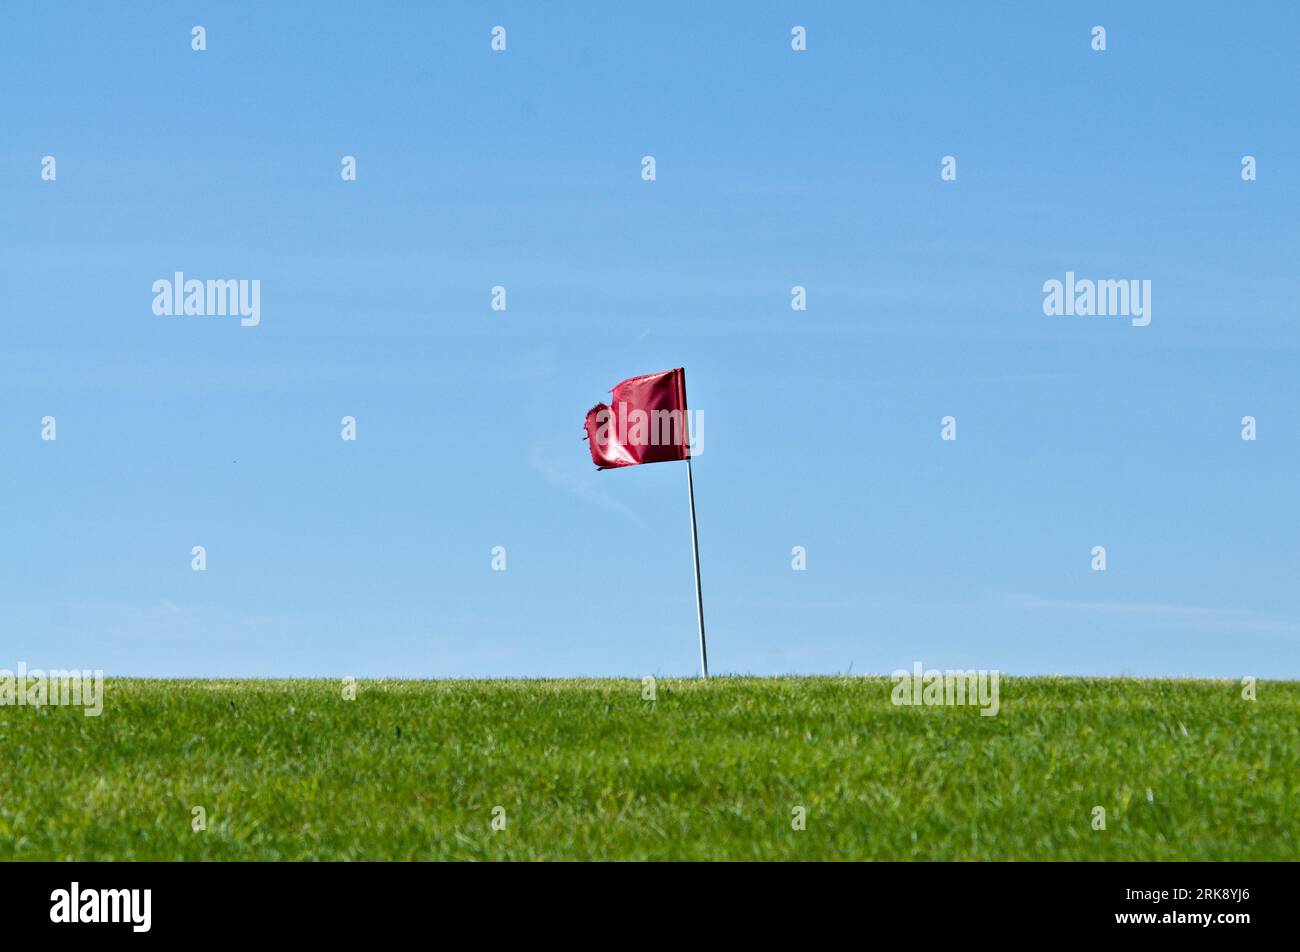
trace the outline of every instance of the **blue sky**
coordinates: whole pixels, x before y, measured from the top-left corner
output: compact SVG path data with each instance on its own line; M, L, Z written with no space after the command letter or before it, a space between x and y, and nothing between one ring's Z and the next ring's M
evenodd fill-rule
M914 662L1028 673L1300 677L1300 387L1296 11L1268 3L1200 13L1172 4L743 5L469 4L346 5L6 3L0 20L0 274L5 290L0 360L0 666L85 667L145 676L505 676L693 674L697 656L685 473L678 463L596 473L582 439L582 415L622 378L685 365L692 408L705 414L705 450L694 465L711 667L722 673L886 673ZM261 323L153 315L151 283L173 275L261 280ZM1152 322L1044 315L1042 283L1066 275L1152 281ZM1257 157L1258 181L1241 181L1241 156ZM341 156L357 157L357 182L340 179ZM808 51L790 50L793 25L807 27ZM957 181L940 181L942 156L957 157ZM1092 546L1107 546L1107 571L1090 570ZM495 24L507 27L507 51L488 49ZM807 287L807 311L790 309L791 286ZM208 571L191 571L193 545L207 547ZM1107 27L1107 51L1090 49L1092 25ZM357 441L340 440L342 416L357 417ZM1240 439L1242 416L1258 418L1258 440ZM957 441L939 439L943 416L957 417ZM507 287L508 311L488 307L496 284ZM207 28L207 51L190 50L193 25ZM56 157L57 181L41 181L42 156ZM794 545L807 548L807 571L790 570ZM40 440L45 415L57 417L57 441ZM495 545L507 547L507 571L490 570ZM645 154L656 156L657 181L640 178Z

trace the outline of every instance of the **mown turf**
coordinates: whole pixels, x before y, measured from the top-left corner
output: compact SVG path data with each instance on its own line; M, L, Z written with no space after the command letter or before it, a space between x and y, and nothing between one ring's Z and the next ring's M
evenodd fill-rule
M655 701L644 701L639 681L360 682L354 700L344 700L340 683L320 681L109 681L103 717L87 718L77 709L0 707L0 859L587 859L1244 859L1295 859L1300 853L1300 683L1261 682L1256 701L1243 700L1238 682L1003 678L999 715L983 718L974 707L894 707L887 678L660 680ZM206 809L207 831L192 830L194 806ZM1105 832L1091 829L1096 805L1107 809ZM491 829L493 807L505 808L506 830ZM806 808L806 830L791 829L795 806Z

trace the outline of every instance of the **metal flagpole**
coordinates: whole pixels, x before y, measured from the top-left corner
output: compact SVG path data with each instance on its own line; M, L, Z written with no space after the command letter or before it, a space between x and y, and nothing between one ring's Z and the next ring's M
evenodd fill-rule
M693 480L690 457L687 457L688 485L688 493L690 502L691 534L694 557L695 587L700 645L700 655L703 679L708 679L708 671L701 584L699 551L698 547Z

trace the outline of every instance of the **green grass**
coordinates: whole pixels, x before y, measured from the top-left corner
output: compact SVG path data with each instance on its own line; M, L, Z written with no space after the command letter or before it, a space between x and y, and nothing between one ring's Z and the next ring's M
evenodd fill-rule
M1237 682L1051 678L1002 680L1000 714L983 718L974 707L894 707L887 678L828 677L659 682L656 702L643 701L637 680L359 682L355 701L343 700L340 683L321 681L108 681L103 717L84 717L79 709L0 707L0 859L776 859L1293 859L1300 854L1300 682L1260 682L1257 701L1243 700ZM193 806L206 809L207 831L191 830ZM807 808L806 831L790 828L795 805ZM1091 830L1093 807L1107 810L1107 830ZM504 806L508 827L492 831L492 809Z

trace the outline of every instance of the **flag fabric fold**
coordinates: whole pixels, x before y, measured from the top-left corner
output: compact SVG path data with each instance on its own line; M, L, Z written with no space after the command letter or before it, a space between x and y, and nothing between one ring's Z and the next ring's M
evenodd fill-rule
M593 461L602 470L646 463L688 460L690 454L684 367L625 380L613 387L610 404L599 403L586 414L585 429Z

